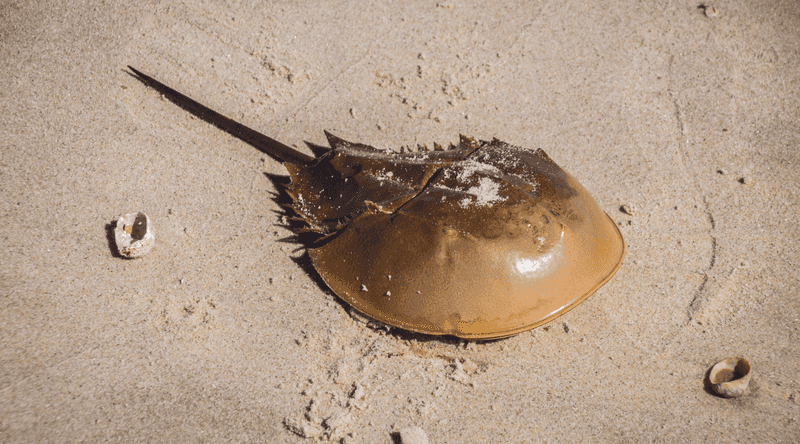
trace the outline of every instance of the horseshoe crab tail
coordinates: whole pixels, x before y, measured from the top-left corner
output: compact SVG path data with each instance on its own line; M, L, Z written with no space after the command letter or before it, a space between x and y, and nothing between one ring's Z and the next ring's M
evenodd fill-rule
M133 77L164 95L170 101L197 117L216 126L224 131L282 162L302 166L309 165L315 163L316 158L309 156L239 123L232 120L154 79L130 66L127 67L133 72Z

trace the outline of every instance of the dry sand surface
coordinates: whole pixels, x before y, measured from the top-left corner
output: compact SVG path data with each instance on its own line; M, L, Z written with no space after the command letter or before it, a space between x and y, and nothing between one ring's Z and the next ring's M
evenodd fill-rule
M800 3L720 0L704 9L698 1L612 2L549 1L279 2L160 1L4 2L0 6L0 188L0 442L413 442L421 428L431 443L626 442L796 442L800 433L800 227ZM302 245L289 243L268 174L286 174L283 165L169 102L126 72L129 64L241 122L304 151L304 141L325 145L323 130L382 148L456 141L460 133L544 150L583 184L622 230L629 252L617 275L583 304L544 327L503 340L482 343L388 331L363 324L310 272ZM157 245L146 257L130 261L113 256L107 226L122 214L146 211L154 224ZM748 395L735 399L715 397L704 381L712 364L731 355L748 357L755 371Z

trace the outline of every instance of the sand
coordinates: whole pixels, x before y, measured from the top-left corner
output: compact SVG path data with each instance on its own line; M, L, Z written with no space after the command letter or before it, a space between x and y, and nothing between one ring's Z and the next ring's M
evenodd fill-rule
M431 443L635 442L793 442L800 436L800 229L797 224L800 193L800 5L795 2L717 1L711 14L697 2L257 2L164 2L6 2L1 6L0 169L0 442L307 442L390 443L404 439L400 431L419 426ZM302 142L325 144L323 130L383 148L457 141L459 133L542 149L583 184L618 225L627 242L627 258L616 276L583 304L544 327L503 340L483 343L389 331L362 323L309 271L302 246L288 241L268 174L286 174L281 164L165 100L128 74L129 64L245 124L308 153ZM150 215L158 243L146 257L128 261L112 255L110 227L120 215L136 210ZM704 380L713 363L730 356L748 357L754 370L749 394L735 400L715 397Z

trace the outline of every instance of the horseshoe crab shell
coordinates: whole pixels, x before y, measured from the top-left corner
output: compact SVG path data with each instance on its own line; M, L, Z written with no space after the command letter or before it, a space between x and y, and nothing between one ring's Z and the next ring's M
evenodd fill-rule
M305 226L301 231L316 233L318 239L308 244L308 254L319 275L340 298L366 315L392 326L421 333L483 339L503 338L542 325L576 306L611 278L621 264L625 249L622 237L614 222L603 212L586 190L541 150L527 150L496 140L478 142L463 135L458 146L400 153L345 141L326 133L331 147L316 157L308 156L227 118L130 67L138 79L188 111L284 162L292 182L285 190L295 201L289 206Z
M449 151L405 154L388 153L329 137L333 157L366 156L380 168L365 167L358 173L385 182L387 200L366 201L366 209L308 253L327 286L354 308L386 324L428 334L449 334L465 338L497 338L509 336L548 322L580 303L611 278L622 262L625 247L619 230L576 180L557 166L543 150L527 150L498 141L479 142L463 136L460 145ZM313 204L305 204L299 190L310 191L308 171L289 167L292 183L291 193L298 197L295 209L314 225L321 218ZM349 163L345 159L332 159L331 163ZM430 180L403 180L430 176Z

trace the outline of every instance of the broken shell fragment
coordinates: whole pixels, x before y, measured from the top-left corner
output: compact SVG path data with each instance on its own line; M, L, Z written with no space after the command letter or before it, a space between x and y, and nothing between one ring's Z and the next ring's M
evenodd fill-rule
M709 377L710 382L714 391L718 394L727 398L738 397L744 394L748 387L752 374L751 367L749 362L746 358L732 357L719 362L712 367Z
M115 240L117 248L120 254L127 258L136 258L142 256L150 251L154 245L155 241L153 233L150 227L150 221L146 214L142 212L124 214L117 222L115 233Z

